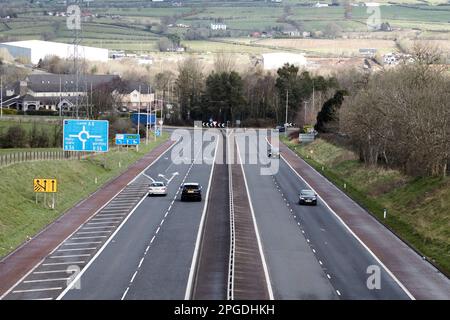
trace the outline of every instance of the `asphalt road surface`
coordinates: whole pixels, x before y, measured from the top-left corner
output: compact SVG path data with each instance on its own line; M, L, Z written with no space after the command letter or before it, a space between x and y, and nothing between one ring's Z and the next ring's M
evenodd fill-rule
M410 299L395 281L385 271L362 245L352 236L326 206L319 201L317 206L299 206L298 201L298 194L301 189L308 189L304 183L283 160L279 158L279 168L270 175L262 175L260 170L263 164L250 164L248 159L244 165L245 171L267 262L275 299ZM267 147L256 149L248 146L250 139L244 137L252 133L248 132L237 134L237 141L243 158L249 159L257 153L267 159ZM379 267L381 277L381 288L370 290L366 284L369 277L368 268L371 266Z
M71 289L64 295L63 299L184 299L190 271L199 226L205 204L205 198L200 202L181 202L179 188L183 182L199 182L203 187L203 195L207 192L212 165L202 161L198 164L193 163L195 159L212 158L212 153L203 155L193 147L188 164L175 164L170 160L170 152L164 156L145 172L147 176L157 180L161 180L160 174L171 180L168 186L169 191L167 197L149 197L141 203L109 244L83 274L80 279L80 289ZM199 150L211 150L211 146L215 146L216 142L204 142Z

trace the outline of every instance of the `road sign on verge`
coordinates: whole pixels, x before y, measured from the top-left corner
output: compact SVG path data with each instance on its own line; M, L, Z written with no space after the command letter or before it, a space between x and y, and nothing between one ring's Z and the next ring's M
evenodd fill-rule
M158 138L161 134L160 130L158 128L155 133L155 134Z
M57 180L55 179L38 178L33 180L33 184L34 192L37 193L56 193L57 191Z
M63 133L63 145L64 151L75 151L98 152L108 152L108 138L109 122L105 120L64 120Z
M140 143L140 135L138 134L116 134L115 141L116 145L139 145Z

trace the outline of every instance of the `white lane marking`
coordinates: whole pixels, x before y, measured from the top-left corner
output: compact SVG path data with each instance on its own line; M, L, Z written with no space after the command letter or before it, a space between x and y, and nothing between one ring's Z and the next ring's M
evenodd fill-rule
M72 265L79 264L83 264L86 262L84 261L74 261L72 262L66 262L50 263L45 263L41 265L43 266L47 266L64 265L68 265L66 264Z
M412 300L416 300L414 296L410 292L400 281L384 264L374 253L353 231L344 221L328 204L319 194L316 190L314 190L308 182L299 174L283 156L280 156L283 160L298 177L312 190L316 193L318 197L322 202L330 211L352 235L356 239L372 256L383 268L389 275L400 287L408 296Z
M246 177L240 152L239 144L236 139L237 152L239 157L239 160L244 179L247 194L249 202L253 220L254 227L257 239L259 251L261 258L262 262L268 290L270 300L274 300L274 297L270 278L267 265L263 251L262 244L257 224L251 197Z
M190 300L191 296L194 277L194 275L196 268L202 234L206 213L209 200L209 196L210 190L216 159L220 136L219 133L216 137L216 143L214 155L214 159L211 166L211 170L209 179L207 192L205 196L205 203L203 209L202 216L200 222L198 231L192 260L185 294L185 300Z
M33 300L40 301L53 300L53 298L49 297L51 298L44 298L30 299Z
M340 297L341 295L341 294L339 290L336 290L337 293Z
M89 225L106 225L111 224L115 224L118 222L112 222L108 221L110 222L90 222L86 224Z
M106 247L111 241L114 237L121 229L132 215L135 211L140 205L147 197L145 194L142 198L132 210L128 215L116 229L112 235L110 237L96 253L88 263L77 275L72 281L60 294L57 298L56 300L61 300L64 296L73 286L81 277L103 251Z
M19 290L15 290L11 292L13 293L21 293L34 292L49 291L53 291L60 290L63 288L61 287L55 287L51 288L43 288L37 289Z
M153 236L150 242L150 244L152 244L155 238L155 236Z
M91 230L98 229L111 228L115 228L115 226L99 226L95 227L84 227L83 230Z
M96 244L100 244L102 242L100 241L96 241L94 242L86 242L70 243L64 243L63 246L67 246L82 245ZM60 251L59 249L58 251Z
M57 252L62 252L77 251L92 250L98 249L94 247L92 248L80 248L64 249L58 249Z
M95 239L101 238L105 238L108 236L90 236L88 237L81 237L71 238L70 241L77 240Z
M327 275L328 279L331 279L331 277L328 273Z
M155 182L155 180L150 176L144 173L142 173L143 176L149 179L153 182Z
M312 249L313 253L316 253L316 250L314 249Z
M160 229L159 225L155 233L158 234L158 233Z
M144 257L142 257L138 266L138 268L140 268L144 260Z
M90 256L90 254L81 254L79 255L70 255L54 256L53 256L48 257L52 259L65 258L79 257L83 257Z
M321 260L319 260L319 264L322 265L323 265L323 264Z
M27 280L22 283L37 283L48 282L61 281L65 281L71 278L69 277L65 278L61 278L47 279L31 280Z
M130 283L134 283L133 282L136 276L138 271L136 270L131 279Z
M48 271L36 271L32 273L35 274L42 274L57 273L65 273L68 271L66 270L50 270Z
M126 295L129 290L129 287L127 287L126 290L121 298L121 300L125 300L124 299Z

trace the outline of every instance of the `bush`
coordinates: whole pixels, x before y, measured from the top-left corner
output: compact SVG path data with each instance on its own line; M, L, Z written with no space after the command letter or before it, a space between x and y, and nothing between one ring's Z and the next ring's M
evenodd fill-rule
M27 131L20 126L16 125L8 128L6 134L2 137L1 142L2 148L22 148L27 147Z

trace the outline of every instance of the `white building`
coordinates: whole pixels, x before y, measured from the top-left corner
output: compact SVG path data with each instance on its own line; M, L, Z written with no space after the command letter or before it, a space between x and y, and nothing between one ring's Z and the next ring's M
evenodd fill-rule
M227 25L222 23L211 23L211 26L210 26L212 30L227 30Z
M318 8L321 7L327 7L330 5L323 3L318 2L313 6Z
M57 56L63 59L74 57L74 48L73 44L60 43L37 40L26 40L28 41L23 41L0 43L0 48L5 48L15 58L22 57L29 60L32 64L38 64L40 59L43 59L48 56ZM88 61L97 61L108 62L108 49L83 46L78 46L78 56L80 59L84 59Z
M305 66L307 63L306 59L303 54L299 54L278 52L276 53L269 53L263 54L263 64L265 70L276 70L282 67L287 63L295 65L299 67Z

